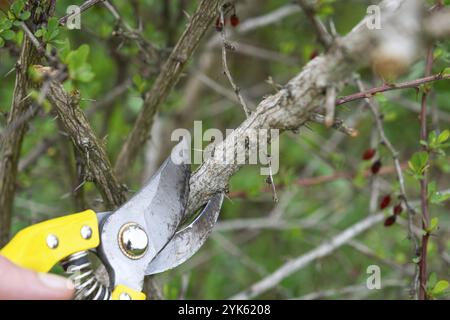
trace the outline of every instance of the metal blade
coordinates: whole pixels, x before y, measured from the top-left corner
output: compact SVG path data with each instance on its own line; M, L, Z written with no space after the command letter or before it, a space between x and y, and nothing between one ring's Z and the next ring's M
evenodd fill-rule
M97 220L98 220L98 224L100 227L100 229L107 217L113 213L112 211L107 211L109 212L96 212Z
M190 151L187 141L183 141L173 149L180 151L181 157L176 158L171 155L142 189L120 208L104 220L101 232L101 242L98 253L110 272L111 279L113 284L123 284L137 290L141 290L145 268L174 235L183 216L187 204L190 174L189 155ZM120 238L126 227L132 225L132 234L132 241L138 244L145 243L145 249L141 255L128 255ZM176 164L173 159L177 160Z
M204 244L212 230L218 218L224 197L223 192L214 196L207 204L203 210L193 222L185 228L177 232L165 248L161 250L155 258L148 266L145 271L146 276L147 275L159 273L176 267L192 257Z

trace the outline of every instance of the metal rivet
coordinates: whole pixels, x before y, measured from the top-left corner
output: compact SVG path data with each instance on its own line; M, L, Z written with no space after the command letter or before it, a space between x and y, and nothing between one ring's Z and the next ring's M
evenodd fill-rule
M132 300L131 296L127 293L124 292L119 295L119 300Z
M46 241L47 245L50 249L54 249L58 247L59 243L59 242L58 238L54 235L53 234L49 234L47 237Z
M87 240L91 238L92 236L92 229L88 226L86 225L81 228L81 233L80 231L82 238Z

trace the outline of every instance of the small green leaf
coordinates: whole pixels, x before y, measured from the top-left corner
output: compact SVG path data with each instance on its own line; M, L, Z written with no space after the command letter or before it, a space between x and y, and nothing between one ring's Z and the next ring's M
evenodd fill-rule
M15 35L15 32L11 30L6 30L1 33L1 37L6 40L10 40L14 39Z
M449 282L445 280L441 280L439 281L438 281L431 291L430 293L434 296L443 294L449 287Z
M450 130L444 130L439 136L437 140L438 142L442 144L443 143L447 141L448 139L449 141L450 135Z
M427 168L429 156L427 152L418 152L414 154L413 155L411 159L408 163L411 170L415 175L423 175L424 172Z
M19 17L20 19L20 20L24 21L28 20L31 16L31 12L30 11L26 11L22 13L21 13Z
M6 19L0 20L0 29L3 30L7 30L11 28L13 24L11 20L4 18Z
M89 63L87 63L87 59L89 54L90 48L88 45L84 44L79 47L79 48L68 53L65 60L68 66L71 79L76 81L87 82L91 81L95 76Z
M53 17L49 19L47 25L47 29L49 32L53 32L53 31L57 30L58 26L58 19L54 17Z
M431 291L432 289L436 284L438 280L437 278L437 274L434 272L432 272L429 277L427 285L428 291Z
M35 36L38 37L42 37L44 35L45 31L44 29L39 29L35 32Z
M25 6L25 2L21 0L15 0L10 7L11 12L17 17L20 16L20 15L23 10Z
M430 202L433 204L440 204L450 199L450 193L442 193L438 191L436 191L429 196Z
M439 220L437 217L431 219L430 224L427 230L428 233L432 233L434 231L438 228Z

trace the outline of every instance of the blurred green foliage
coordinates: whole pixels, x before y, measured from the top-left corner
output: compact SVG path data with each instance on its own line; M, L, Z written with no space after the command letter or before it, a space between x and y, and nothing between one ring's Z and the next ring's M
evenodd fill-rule
M243 192L245 197L226 199L220 221L267 217L278 210L290 227L216 233L193 259L175 270L159 276L167 298L176 299L181 295L183 279L189 279L184 297L196 299L226 298L246 288L291 259L304 254L370 214L372 191L375 179L362 173L370 169L371 163L362 161L361 156L365 149L377 145L377 135L370 112L357 101L338 108L338 117L352 122L359 133L359 137L351 138L316 124L310 124L296 133L286 133L280 137L280 171L274 178L281 203L275 204L258 166L247 166L237 173L230 182L230 193ZM82 13L82 30L68 30L57 25L57 19L52 19L35 33L49 47L56 47L63 62L68 65L70 78L66 83L67 90L78 90L81 94L83 108L87 113L95 102L101 101L122 81L129 78L133 83L126 93L107 107L91 115L91 123L103 141L113 162L142 105L144 94L151 86L156 74L143 62L141 48L133 41L112 35L118 26L113 16L101 5ZM420 151L418 108L419 93L412 89L377 95L376 99L383 113L386 134L399 152L402 164L409 165L410 175L404 175L409 197L414 200L419 196L419 180L426 169L431 174L430 195L431 214L434 219L429 252L429 270L433 272L428 286L432 297L441 298L448 292L449 262L441 257L450 254L450 224L448 194L440 192L449 188L450 163L444 148L448 146L450 111L450 81L429 84L431 90L429 123L431 130L429 140L421 142L434 151L429 155ZM389 228L378 225L355 239L370 248L373 254L364 254L347 244L331 255L316 261L282 281L277 288L264 294L260 298L295 298L312 292L366 284L368 265L379 264L382 270L382 281L397 280L402 286L385 286L382 290L364 291L333 295L328 298L408 298L411 275L403 271L412 265L411 243L406 232L406 217L403 212L402 221ZM274 24L233 38L238 43L250 44L281 55L281 59L269 61L237 53L229 53L229 61L234 78L248 99L257 102L275 90L264 82L270 75L276 83L283 84L298 73L314 52L323 52L306 17L300 12L282 19ZM41 220L75 211L71 194L74 187L65 158L74 158L69 141L64 138L46 150L34 165L19 174L18 187L14 209L13 232ZM179 12L179 1L168 1L143 0L139 1L113 1L124 20L134 28L142 27L142 36L167 54L165 48L172 47L183 30L198 1L187 1L183 11ZM180 82L162 107L159 117L167 127L189 107L195 119L203 121L203 128L235 128L245 119L241 107L203 85L197 106L185 106L185 85L194 77L199 65L204 43L198 50ZM7 18L0 16L0 128L4 129L14 86L14 67L24 33ZM322 1L319 13L321 18L328 23L332 20L339 34L345 34L363 17L369 1L328 1ZM60 129L52 112L43 112L31 121L22 149L22 156L26 158L43 139L60 136ZM238 1L237 10L242 22L270 12L290 2L284 0ZM438 73L448 69L450 61L450 44L442 41L436 48L433 72ZM146 164L142 156L130 171L126 182L133 192L141 185ZM230 88L222 72L219 47L213 50L213 65L207 75L225 87ZM390 174L384 175L377 182L381 194L398 195L398 184L393 170ZM88 205L101 210L100 196L91 183L83 185ZM401 81L423 76L424 61L419 61ZM384 146L379 146L377 152L385 167L393 167L392 157ZM302 185L306 178L330 176L344 174L345 178L330 178L327 182ZM373 77L371 70L361 70L364 81L373 86L380 85L382 80ZM57 17L62 17L72 0L57 0ZM22 1L17 1L14 19L27 20L29 16L21 6ZM356 92L357 88L350 83L340 95ZM169 146L170 135L165 134L161 143ZM216 35L212 25L205 39ZM296 65L285 63L288 58L298 61ZM180 123L190 130L194 123ZM431 167L426 166L427 159L431 161ZM384 211L391 216L390 207Z

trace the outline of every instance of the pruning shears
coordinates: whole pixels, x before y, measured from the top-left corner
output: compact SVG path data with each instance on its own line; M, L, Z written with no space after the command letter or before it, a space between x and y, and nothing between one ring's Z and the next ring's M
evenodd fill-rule
M187 260L197 252L205 242L217 221L223 200L223 194L219 193L212 197L203 209L191 223L184 227L180 226L184 220L189 192L190 164L186 163L188 148L179 148L183 142L173 149L179 150L178 161L174 161L172 156L168 158L143 188L121 207L113 212L96 213L92 210L61 217L36 224L22 230L1 250L0 254L20 266L40 272L49 272L57 263L61 263L65 271L70 274L76 290L76 299L112 300L142 300L147 297L142 293L144 277L174 268ZM109 278L109 286L103 285L95 276L90 257L89 252L96 254L106 268Z

